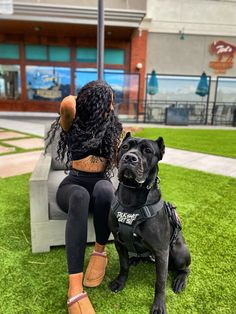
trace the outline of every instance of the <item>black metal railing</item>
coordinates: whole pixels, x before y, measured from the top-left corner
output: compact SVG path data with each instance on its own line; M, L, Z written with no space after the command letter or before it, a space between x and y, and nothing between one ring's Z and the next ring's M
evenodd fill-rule
M183 108L187 113L188 117L188 124L206 124L208 117L208 111L207 102L175 101L146 101L145 106L145 122L160 123L167 123L166 118L167 120L167 113L173 109L173 113L177 114L183 112ZM181 124L181 121L178 122ZM173 122L174 124L174 119Z
M215 102L213 105L212 109L211 120L211 124L214 125L221 125L232 126L236 126L236 102L232 103L220 102Z
M116 110L119 115L120 120L123 122L141 122L148 123L186 125L209 125L236 126L236 102L217 102L195 101L176 101L132 100L122 101L116 105Z

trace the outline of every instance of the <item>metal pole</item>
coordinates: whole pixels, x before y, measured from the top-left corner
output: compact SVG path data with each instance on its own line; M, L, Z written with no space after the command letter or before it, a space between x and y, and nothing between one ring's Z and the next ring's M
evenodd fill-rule
M209 99L211 84L211 77L209 77L209 85L207 99L206 109L205 124L206 126L208 123L208 118L209 104Z
M144 123L148 121L146 121L147 116L146 118L147 114L147 96L148 82L148 72L146 75L146 88L145 97L144 112L144 117L143 121Z
M214 123L214 119L215 113L216 108L217 96L218 83L219 77L217 76L216 84L215 89L215 93L213 105L212 110L211 125L215 124Z
M98 17L97 36L97 64L98 76L98 80L103 80L104 62L104 1L102 0L98 0Z

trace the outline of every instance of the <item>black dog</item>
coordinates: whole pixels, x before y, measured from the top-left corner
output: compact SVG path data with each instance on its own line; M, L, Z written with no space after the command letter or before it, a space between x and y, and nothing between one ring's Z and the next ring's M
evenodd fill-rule
M125 137L119 151L118 158L119 163L118 172L119 184L109 217L109 224L115 240L115 245L119 255L120 265L120 272L116 279L111 282L109 286L112 291L117 292L124 288L128 276L130 256L144 256L151 255L155 258L156 270L155 298L151 308L151 314L166 314L165 299L165 287L168 270L168 266L177 273L173 283L173 288L174 292L178 293L185 288L187 277L189 273L190 258L190 254L180 230L181 228L179 220L174 208L171 204L167 203L162 200L157 180L158 166L158 162L162 159L165 149L163 138L159 137L156 141L149 140L141 138L135 138L128 132Z

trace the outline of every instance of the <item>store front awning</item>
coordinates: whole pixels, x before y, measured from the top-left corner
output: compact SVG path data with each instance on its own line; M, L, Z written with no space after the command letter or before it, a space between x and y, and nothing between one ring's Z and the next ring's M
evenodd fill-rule
M97 25L97 7L93 7L62 5L58 5L39 3L23 3L18 2L14 3L13 12L15 12L11 15L1 15L1 19L19 20L28 21L49 22L78 24L93 25ZM133 0L133 7L129 8L123 8L122 6L113 8L105 8L105 25L111 26L128 27L138 28L146 13L146 1L141 0L141 7L140 4L140 0L138 6L135 6L135 2ZM89 6L89 0L88 3Z

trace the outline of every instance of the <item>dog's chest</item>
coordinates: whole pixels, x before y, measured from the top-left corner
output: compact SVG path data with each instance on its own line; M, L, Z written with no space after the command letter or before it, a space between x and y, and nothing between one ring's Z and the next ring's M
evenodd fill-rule
M147 206L145 205L141 207L134 209L126 208L121 205L117 199L112 203L112 212L118 224L118 230L116 235L118 240L126 247L128 251L131 255L142 256L149 256L150 252L144 242L140 233L138 235L138 229L139 225L143 223L148 219L156 215L159 210L163 207L163 202L162 200L154 206L151 205Z

